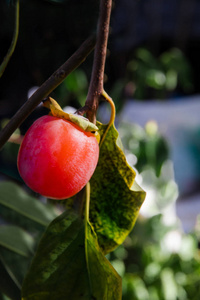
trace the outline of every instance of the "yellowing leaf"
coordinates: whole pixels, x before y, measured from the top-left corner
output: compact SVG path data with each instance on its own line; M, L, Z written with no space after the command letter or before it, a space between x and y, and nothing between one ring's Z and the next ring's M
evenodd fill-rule
M118 171L119 175L123 178L128 187L131 187L134 181L136 175L135 171L131 168L127 162L126 158L122 149L121 150L122 143L121 145L121 141L119 138L118 132L114 126L112 125L108 131L109 132L106 132L108 125L104 125L98 122L99 132L100 136L103 137L105 133L106 135L105 139L104 139L100 149L101 153L99 164L101 164L101 167L105 169L104 173L112 172L112 168ZM107 163L111 163L108 169ZM112 181L112 176L108 178Z
M139 210L145 198L145 193L137 184L134 180L135 178L135 172L127 163L126 158L117 141L118 137L118 133L113 124L108 131L104 139L100 149L100 155L98 164L94 174L90 181L91 187L90 212L90 220L97 235L99 244L105 254L113 250L123 242L132 229L138 216ZM108 125L103 125L98 122L99 132L102 138L105 134Z

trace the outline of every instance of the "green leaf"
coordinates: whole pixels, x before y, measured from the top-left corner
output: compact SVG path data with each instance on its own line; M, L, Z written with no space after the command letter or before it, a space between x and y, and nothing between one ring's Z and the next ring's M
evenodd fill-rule
M16 300L20 300L21 299L20 294L20 290L18 286L16 284L12 279L10 276L8 271L0 260L0 279L1 277L0 284L0 291L10 297L8 298L11 299ZM9 299L6 297L6 298L2 296L0 299Z
M27 257L32 253L34 252L34 241L33 237L22 229L18 227L9 225L1 225L0 228L0 246L2 246L14 252L23 256Z
M135 172L128 164L125 156L118 144L118 133L114 126L111 126L100 148L100 155L98 164L94 174L90 182L91 186L90 209L90 220L97 235L99 244L105 254L113 250L123 242L132 229L138 216L139 210L145 198L145 193L137 184L134 180L135 178ZM101 137L106 133L107 126L100 123L97 123Z
M174 275L173 270L169 268L164 268L161 272L161 274L160 274L164 297L164 299L176 300L178 297L178 293L177 284Z
M146 286L144 281L137 275L130 273L130 274L128 273L124 276L123 281L123 288L125 299L144 300L149 300L149 292Z
M78 70L78 69L74 71L67 76L64 82L66 86L68 91L75 92L77 94L84 91L87 87L88 84L86 75L82 70Z
M25 228L32 229L36 228L43 229L58 215L52 205L42 203L37 199L27 194L21 187L16 184L12 182L2 181L0 184L0 216L7 221L11 222L17 225L19 225Z
M20 287L24 278L25 274L26 273L32 257L34 253L35 242L33 237L22 229L18 227L9 225L0 225L0 260L9 274L9 275L18 287Z
M23 284L22 295L22 300L34 300L38 299L43 300L53 300L57 299L62 300L70 299L71 300L90 299L102 300L121 299L121 280L119 276L108 261L103 255L99 248L95 234L89 224L87 226L87 233L85 237L85 227L82 219L72 212L65 212L50 224L39 245L38 250Z
M166 141L163 137L158 134L155 134L147 139L145 142L144 149L145 150L146 162L151 166L152 166L155 171L157 177L159 177L161 174L161 170L164 163L168 158L169 156L169 148Z
M107 300L116 299L121 299L121 293L122 295L121 286L121 279L112 266L105 257L102 253L98 244L96 235L91 227L88 223L87 230L87 237L88 261L88 267L93 299L103 299Z

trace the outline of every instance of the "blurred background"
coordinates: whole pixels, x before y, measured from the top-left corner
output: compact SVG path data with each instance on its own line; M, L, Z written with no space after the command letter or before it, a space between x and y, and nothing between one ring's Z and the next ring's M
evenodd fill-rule
M200 276L199 253L200 229L200 148L200 79L199 75L200 59L200 0L147 0L114 0L105 76L105 89L114 100L117 110L116 125L123 143L127 160L137 173L137 182L148 192L137 223L130 236L121 246L108 257L123 279L123 300L139 300L195 300L200 298ZM61 65L67 60L86 38L96 30L99 6L99 1L65 0L20 0L20 20L19 37L15 51L0 81L0 123L2 128L6 123L35 90ZM90 55L81 67L68 76L65 80L52 94L63 107L76 109L85 104L94 55ZM0 178L3 182L8 180L23 185L17 171L16 160L19 144L15 142L23 135L34 120L46 112L40 105L26 120L0 153ZM2 0L0 4L0 62L2 61L10 45L14 29L14 1ZM109 108L103 103L99 108L98 117L103 123L109 121ZM0 215L3 223L8 222L15 225L15 221L2 211ZM4 247L0 244L1 255Z

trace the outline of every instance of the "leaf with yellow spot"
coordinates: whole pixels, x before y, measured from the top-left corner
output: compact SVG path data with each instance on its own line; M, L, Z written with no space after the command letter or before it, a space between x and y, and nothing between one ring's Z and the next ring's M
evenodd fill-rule
M135 181L135 171L130 167L122 150L118 145L118 133L113 124L107 131L108 125L104 125L98 122L97 125L99 129L99 132L103 141L101 145L98 165L90 182L91 186L90 213L90 219L98 238L99 245L105 254L112 251L123 242L132 229L136 221L141 206L145 198L145 193L138 185Z

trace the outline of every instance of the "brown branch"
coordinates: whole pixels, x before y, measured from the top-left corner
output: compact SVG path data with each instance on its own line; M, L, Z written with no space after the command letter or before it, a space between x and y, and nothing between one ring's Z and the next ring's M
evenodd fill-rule
M81 64L93 49L95 45L95 37L91 37L86 40L74 54L55 72L49 77L25 103L17 112L11 119L7 125L1 130L0 135L0 150L12 134L28 116L37 106L40 102L52 92L69 74Z
M96 113L103 93L104 77L104 73L106 57L108 37L109 33L110 18L112 5L112 0L101 0L100 5L100 13L98 26L97 37L97 41L95 49L93 66L91 79L88 93L86 102L84 107L77 112L80 114L86 113L87 117L91 122L96 123Z

